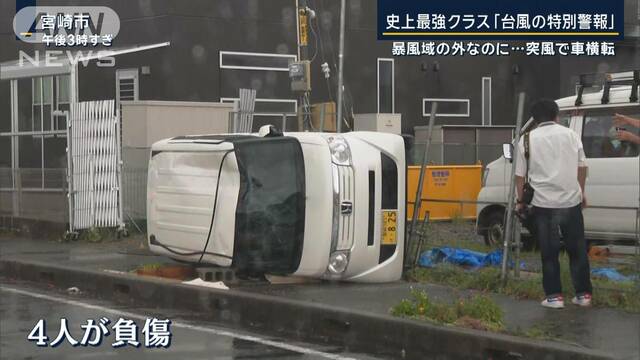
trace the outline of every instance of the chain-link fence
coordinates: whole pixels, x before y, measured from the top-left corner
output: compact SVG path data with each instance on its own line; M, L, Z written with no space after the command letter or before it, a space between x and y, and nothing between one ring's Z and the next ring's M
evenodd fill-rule
M17 168L19 169L0 168L0 216L7 219L16 218L61 223L68 223L68 196L67 169ZM148 149L126 149L129 161L125 161L123 172L123 198L125 210L126 220L134 219L143 224L146 217L146 190Z
M122 181L123 191L123 209L125 222L132 222L135 228L142 229L146 226L146 197L147 181L148 161L150 154L150 149L141 147L136 148L132 147L123 147L122 151L123 167L123 177Z
M486 165L502 156L502 143L476 144L452 143L432 142L429 149L429 156L428 165L472 165L479 164ZM425 142L416 142L412 148L409 157L409 165L420 165L421 157L424 152Z
M336 131L335 112L327 112L319 110L313 112L301 113L258 113L248 114L241 112L229 112L228 127L231 130L236 128L234 124L242 122L242 124L238 124L239 132L257 132L263 125L272 125L281 130L290 132L307 130L312 131L325 131L332 132ZM251 119L247 120L248 115L251 115Z

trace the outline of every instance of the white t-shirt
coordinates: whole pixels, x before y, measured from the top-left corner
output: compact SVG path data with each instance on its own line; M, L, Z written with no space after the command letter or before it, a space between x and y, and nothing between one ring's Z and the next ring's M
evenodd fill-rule
M531 131L529 137L530 162L529 181L534 190L532 205L545 208L567 208L576 206L582 202L582 194L577 175L579 166L584 166L585 156L582 143L578 135L575 131L553 122L540 123L537 128ZM524 135L519 140L519 149L516 167L516 176L525 177L527 165L524 153Z

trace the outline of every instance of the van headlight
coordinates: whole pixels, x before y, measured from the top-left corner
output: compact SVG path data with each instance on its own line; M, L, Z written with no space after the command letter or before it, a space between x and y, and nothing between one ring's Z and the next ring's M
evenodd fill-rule
M351 165L351 154L349 146L346 140L341 136L332 136L327 138L327 141L329 146L332 159L332 162L338 165L343 165L347 166Z
M349 252L345 251L337 251L332 253L329 259L329 263L327 269L330 275L338 275L343 273L346 269L349 262Z

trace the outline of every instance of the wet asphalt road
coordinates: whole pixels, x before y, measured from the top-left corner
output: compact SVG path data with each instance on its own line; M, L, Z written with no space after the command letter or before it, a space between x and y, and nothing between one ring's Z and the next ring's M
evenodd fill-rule
M85 298L81 295L69 295L49 290L27 286L23 284L0 284L0 359L109 359L113 358L126 359L279 359L374 359L370 357L344 353L334 348L323 348L313 345L289 342L285 339L267 338L190 320L188 314L158 315L148 310L137 308L123 308L107 302L101 302ZM46 321L46 334L51 342L58 334L61 318L67 318L71 335L79 342L82 338L84 331L80 326L86 323L88 319L98 320L105 317L112 321L108 326L111 334L103 338L102 345L95 347L71 346L66 342L54 348L36 346L35 341L28 341L27 337L40 318ZM148 317L170 318L172 336L170 348L144 348L144 336L141 331ZM138 326L139 340L142 344L137 348L130 346L111 348L115 338L112 326L120 317L136 321Z

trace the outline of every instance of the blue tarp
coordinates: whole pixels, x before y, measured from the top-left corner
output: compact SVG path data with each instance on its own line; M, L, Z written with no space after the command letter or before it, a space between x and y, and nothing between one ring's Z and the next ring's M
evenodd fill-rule
M422 253L419 259L419 265L423 267L431 267L443 263L447 263L475 268L479 268L489 266L500 266L502 262L502 251L498 249L488 253L477 252L466 249L446 247L430 249ZM640 275L630 276L626 276L620 273L615 268L595 268L591 270L593 276L601 277L618 282L633 281L640 278ZM513 262L510 262L510 267L513 267ZM525 263L520 263L522 269Z
M502 251L498 249L488 254L459 248L441 247L443 248L434 248L421 254L419 261L419 265L423 267L432 267L437 264L442 263L448 263L476 268L488 266L500 266L502 261Z
M612 281L619 282L629 282L633 281L638 278L638 275L632 276L626 276L620 273L614 268L595 268L591 270L592 275L605 278Z

